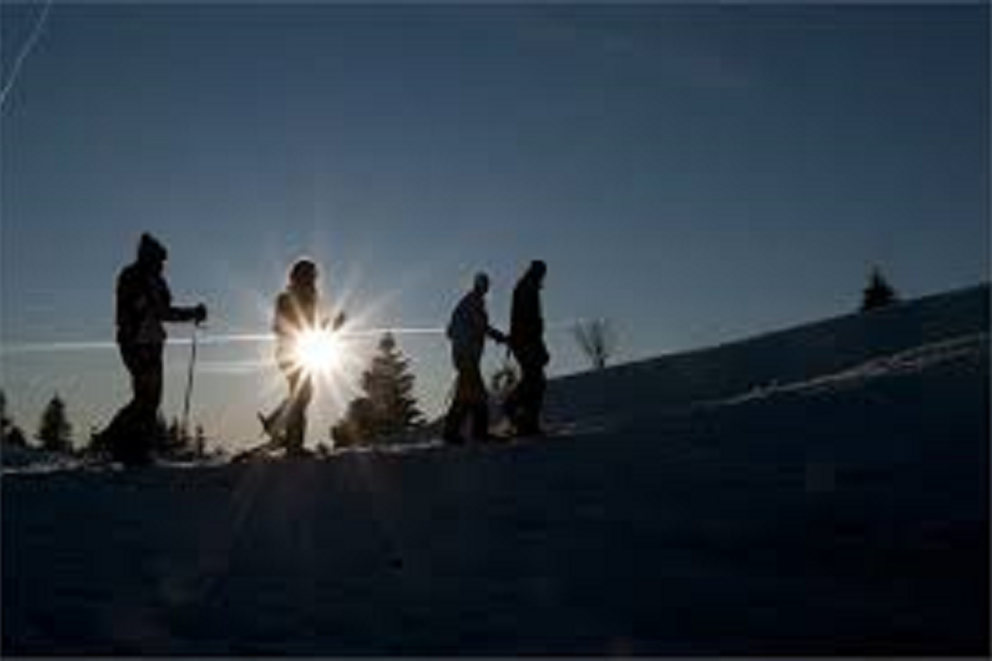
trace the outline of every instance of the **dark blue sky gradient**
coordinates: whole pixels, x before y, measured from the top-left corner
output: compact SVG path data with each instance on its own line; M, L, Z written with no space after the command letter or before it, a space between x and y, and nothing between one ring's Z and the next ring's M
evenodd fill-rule
M179 302L205 300L212 311L211 333L267 331L272 301L293 258L307 252L323 266L326 294L360 316L363 326L440 327L476 268L492 274L491 314L504 326L512 284L533 257L549 262L545 313L553 324L585 317L609 317L621 335L621 359L635 359L722 341L853 310L871 264L880 264L902 294L914 296L987 280L989 265L989 6L926 6L609 6L56 5L2 108L2 219L0 328L4 343L111 340L115 273L131 259L139 232L150 229L171 247L168 277ZM126 382L113 350L3 356L3 386L21 423L34 429L38 409L56 389L63 393L80 428L102 424L126 396ZM212 433L236 442L255 434L254 410L271 404L277 390L273 369L229 375L231 361L268 358L267 346L207 350L196 413ZM399 341L414 361L424 402L431 414L441 405L451 374L441 336L404 336ZM41 9L40 3L2 6L3 82ZM567 332L552 331L553 374L583 367ZM186 352L171 351L166 413L178 412ZM311 437L323 438L337 408L326 399Z

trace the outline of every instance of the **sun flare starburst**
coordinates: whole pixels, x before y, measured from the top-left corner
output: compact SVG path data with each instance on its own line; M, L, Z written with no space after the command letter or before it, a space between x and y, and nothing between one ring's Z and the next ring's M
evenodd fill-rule
M341 355L341 345L334 332L324 329L311 328L301 331L296 339L294 357L297 364L306 372L312 374L330 374L339 366Z

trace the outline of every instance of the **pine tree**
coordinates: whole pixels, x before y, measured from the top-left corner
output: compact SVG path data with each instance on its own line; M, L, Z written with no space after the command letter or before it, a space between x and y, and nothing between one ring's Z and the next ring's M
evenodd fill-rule
M351 402L345 419L332 429L332 437L339 443L350 443L377 439L394 435L421 426L424 420L413 395L414 376L408 371L409 363L404 357L391 333L386 333L379 342L378 352L373 358L369 369L362 375L361 387L365 395Z
M0 389L0 441L15 446L26 447L27 442L22 431L14 423L13 419L7 415L7 402L5 392Z
M24 448L28 447L28 442L22 430L18 426L13 426L4 438L9 445L16 447Z
M868 285L863 291L863 295L861 307L861 311L865 312L887 306L898 301L898 297L895 291L892 287L886 280L878 267L874 267L871 272Z
M372 404L379 435L395 433L417 426L423 418L412 395L414 376L408 372L409 361L404 358L391 334L387 333L379 342L379 354L373 358L370 370L363 375L363 388Z
M206 449L207 439L203 425L198 424L195 429L195 434L193 440L193 446L196 457L201 459L206 456Z
M182 423L175 416L167 425L164 419L159 417L155 435L156 452L161 456L171 459L188 459L197 455L197 439L193 437ZM202 429L197 430L202 434Z
M366 397L358 397L349 404L345 418L331 428L331 436L337 445L349 445L361 443L370 440L375 434L374 410L371 401Z
M72 448L71 441L72 427L68 420L64 401L56 394L47 405L42 415L38 435L44 449L54 452L69 452Z
M95 456L102 456L107 454L110 450L107 436L101 432L96 426L90 428L89 438L84 445L83 450L84 454Z
M0 438L6 440L13 425L12 420L7 415L7 402L5 392L0 389Z

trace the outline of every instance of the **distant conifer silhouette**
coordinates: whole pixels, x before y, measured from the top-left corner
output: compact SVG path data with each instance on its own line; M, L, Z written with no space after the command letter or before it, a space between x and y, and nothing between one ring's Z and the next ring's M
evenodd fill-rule
M896 292L886 280L878 267L874 267L871 272L868 285L863 291L863 296L860 310L864 312L890 305L898 301L898 297Z
M57 393L48 403L42 414L39 428L38 437L44 449L54 452L68 452L72 450L71 438L72 428L67 416L65 403Z
M0 441L15 446L24 447L28 444L22 431L15 425L13 419L7 415L7 399L4 391L0 389Z
M91 427L89 437L82 449L82 454L98 457L108 457L110 451L109 440L106 434L103 434L97 427Z
M0 436L4 440L6 440L10 431L13 427L13 420L7 416L7 401L5 393L1 388L0 390Z
M346 414L342 420L331 428L331 436L336 445L346 446L366 442L372 438L374 426L374 415L370 400L366 397L360 397L350 402Z
M188 432L176 416L167 424L164 418L159 416L154 439L154 448L157 455L164 458L175 459L187 458L193 454L192 445L192 440Z
M198 424L195 429L195 433L192 441L194 454L198 458L204 458L206 454L207 437L204 429L202 425Z
M332 429L332 436L337 443L346 444L368 441L395 435L423 425L423 416L413 395L414 376L408 371L409 361L404 358L392 334L386 333L379 342L378 352L373 358L369 369L362 375L361 386L365 395L351 402L344 420Z
M26 437L20 427L13 426L6 435L6 442L12 446L26 448L28 444Z

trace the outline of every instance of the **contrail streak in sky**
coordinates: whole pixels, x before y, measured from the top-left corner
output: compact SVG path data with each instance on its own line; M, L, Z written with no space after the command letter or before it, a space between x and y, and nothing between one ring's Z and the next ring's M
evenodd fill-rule
M8 355L46 352L79 351L115 349L117 345L113 342L106 342L94 341L92 342L60 342L38 343L16 343L0 345L0 355Z
M79 341L75 342L0 343L0 356L39 353L105 350L116 350L117 344L112 341ZM342 339L379 337L388 332L396 336L411 335L443 335L446 329L439 327L382 327L365 329L343 330L338 333ZM275 335L270 333L238 333L210 334L202 333L197 340L199 345L220 345L266 343L275 341ZM190 345L191 337L178 337L167 340L170 345ZM549 330L558 330L570 327L574 322L549 323Z
M74 342L5 343L0 345L0 355L76 351L113 350L118 347L114 341L79 341ZM229 333L216 335L204 334L198 337L198 344L204 345L248 344L274 342L276 337L272 334ZM361 338L377 336L387 332L397 335L427 335L444 333L442 328L412 327L408 328L388 328L362 329L340 332L341 338ZM187 345L191 343L190 337L169 338L168 343L172 345Z
M6 83L0 91L0 109L2 109L5 103L9 93L13 87L22 66L27 57L40 37L43 28L54 1L55 0L46 0L40 16L24 46L16 58L10 75Z

